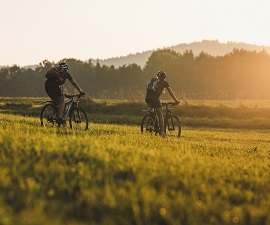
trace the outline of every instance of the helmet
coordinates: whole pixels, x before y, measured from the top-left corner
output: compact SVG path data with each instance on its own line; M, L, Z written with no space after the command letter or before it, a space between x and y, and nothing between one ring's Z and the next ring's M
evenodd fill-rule
M63 63L59 63L58 67L60 67L64 69L68 69L68 65L66 63L62 62Z
M159 71L157 74L158 79L159 78L163 78L167 77L166 72L162 71Z

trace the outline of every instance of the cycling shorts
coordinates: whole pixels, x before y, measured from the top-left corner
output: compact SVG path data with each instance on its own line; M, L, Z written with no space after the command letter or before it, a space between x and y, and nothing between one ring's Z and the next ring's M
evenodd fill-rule
M148 98L146 97L145 101L148 105L149 107L154 108L158 108L162 107L162 104L159 98Z
M58 96L62 96L64 94L63 85L59 85L57 82L53 82L48 80L45 83L45 90L49 97L53 100L57 99Z

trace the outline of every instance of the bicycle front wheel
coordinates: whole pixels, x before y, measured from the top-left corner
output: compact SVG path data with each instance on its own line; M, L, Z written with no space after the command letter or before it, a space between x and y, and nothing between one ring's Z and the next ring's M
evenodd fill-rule
M153 115L146 114L143 118L141 124L141 134L151 134L156 133L155 128L155 119Z
M57 114L57 107L55 105L51 104L46 104L42 109L40 115L40 120L41 126L46 127L53 127L56 122Z
M181 125L180 121L176 115L170 115L172 114L168 115L167 115L165 119L165 132L167 135L168 136L175 136L179 138L180 138L181 134Z
M85 110L84 109L80 107L76 107L71 113L69 120L70 126L71 129L76 130L87 130L88 128L89 120L88 122L88 117Z

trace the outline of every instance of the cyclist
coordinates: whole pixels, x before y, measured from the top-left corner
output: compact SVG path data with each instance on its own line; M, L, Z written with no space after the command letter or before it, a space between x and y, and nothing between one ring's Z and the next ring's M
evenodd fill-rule
M150 82L148 83L147 92L145 100L149 107L149 111L153 111L155 107L156 109L159 121L160 133L162 137L166 137L166 135L164 131L164 121L163 117L162 104L160 100L160 97L163 92L164 88L166 88L171 96L178 105L180 101L177 99L169 85L167 81L165 80L167 76L166 72L160 70L157 74L157 78L152 78Z
M63 119L63 113L65 105L64 100L64 90L63 86L67 78L75 88L79 91L82 96L85 95L85 94L79 86L77 82L73 79L72 75L68 72L68 66L65 62L61 62L56 69L59 71L59 76L61 77L50 77L46 79L45 84L45 90L49 97L52 99L54 104L58 106L58 113L57 122L59 126L61 125L65 125L65 121Z

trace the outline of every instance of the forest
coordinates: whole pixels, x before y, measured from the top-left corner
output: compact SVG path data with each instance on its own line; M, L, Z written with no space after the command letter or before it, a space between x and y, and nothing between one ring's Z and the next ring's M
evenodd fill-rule
M179 99L224 99L228 100L233 99L270 99L270 55L263 51L250 51L243 49L234 49L229 53L223 56L212 56L202 51L200 54L196 55L190 50L181 53L168 49L158 49L151 54L143 68L136 64L123 65L118 67L102 65L98 62L94 64L91 60L87 61L83 61L72 58L60 60L66 62L69 66L69 71L82 88L91 98L114 99L143 99L146 91L146 86L151 77L155 77L159 70L165 70L168 76L167 80ZM45 59L33 69L16 65L0 67L0 96L5 97L40 97L47 96L44 89L45 75L50 68L57 66L58 62L51 62ZM66 92L74 92L68 81L65 83ZM168 98L167 92L163 98Z

